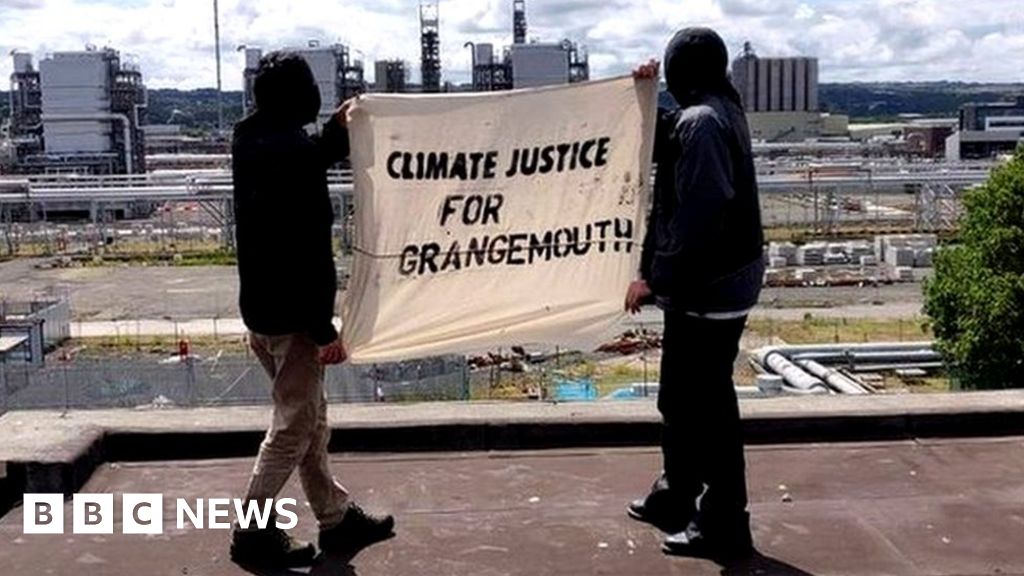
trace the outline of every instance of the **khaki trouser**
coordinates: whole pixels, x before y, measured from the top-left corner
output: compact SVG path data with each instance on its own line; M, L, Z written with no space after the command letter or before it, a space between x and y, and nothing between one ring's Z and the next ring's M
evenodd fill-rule
M250 346L273 381L273 421L260 448L247 491L247 500L263 501L276 498L294 470L298 468L301 484L320 528L325 529L339 524L348 506L348 494L344 487L334 479L329 469L327 447L330 435L327 419L326 393L323 384L324 369L318 358L319 349L306 334L267 336L250 333Z

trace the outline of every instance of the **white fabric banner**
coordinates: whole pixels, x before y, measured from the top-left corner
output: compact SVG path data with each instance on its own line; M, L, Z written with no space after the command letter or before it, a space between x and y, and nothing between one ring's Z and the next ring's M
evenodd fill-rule
M470 353L518 345L556 345L587 350L609 335L622 318L626 286L637 278L651 184L651 160L656 117L657 82L622 78L569 86L522 91L434 96L372 95L361 98L350 119L356 210L355 259L343 306L343 335L353 362L395 361L451 353Z

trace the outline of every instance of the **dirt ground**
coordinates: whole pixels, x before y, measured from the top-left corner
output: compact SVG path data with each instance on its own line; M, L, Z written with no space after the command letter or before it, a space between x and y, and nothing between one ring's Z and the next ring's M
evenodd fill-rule
M173 319L178 320L237 317L238 280L235 268L228 266L206 266L184 267L162 266L144 267L40 268L51 261L43 258L0 263L0 299L21 300L70 296L75 320ZM923 292L919 282L871 288L844 287L766 288L762 294L759 313L772 316L801 318L806 311L837 314L853 317L914 317L920 313Z

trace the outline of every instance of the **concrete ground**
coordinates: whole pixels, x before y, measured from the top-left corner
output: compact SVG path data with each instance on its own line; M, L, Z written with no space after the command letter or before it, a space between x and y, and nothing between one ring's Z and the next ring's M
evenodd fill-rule
M201 318L233 318L239 315L237 306L238 290L237 272L234 267L220 266L176 267L108 267L57 269L37 269L37 265L47 260L21 259L0 264L0 296L13 300L58 296L70 297L75 320L111 320L134 319L157 320L168 318L178 320Z
M748 564L722 567L707 561L664 557L659 550L661 534L624 516L624 503L643 492L659 466L659 453L652 449L563 450L538 452L335 456L332 467L357 499L373 510L387 510L397 515L397 538L364 551L348 566L325 564L313 570L313 574L403 575L748 574L805 575L951 575L1024 574L1024 437L998 439L914 441L867 444L763 446L748 449L749 482L756 544L763 556ZM15 509L0 522L0 574L205 575L244 574L226 558L228 532L175 528L173 500L177 498L233 497L244 488L251 459L103 465L82 492L164 493L167 530L160 536L121 536L118 514L113 536L23 536L21 509ZM303 507L296 535L314 537L313 519ZM293 478L283 494L303 502L298 484Z
M211 318L220 318L222 334L231 332L236 325L229 323L240 315L237 308L238 287L236 268L225 266L170 267L115 267L60 269L38 269L36 265L47 261L27 259L0 263L0 298L18 300L66 295L70 297L75 320L85 323L72 329L74 334L93 335L136 333L145 328L156 334L174 330L174 322L205 320L204 329L213 331ZM922 299L920 283L911 283L873 288L765 288L756 315L782 319L802 319L805 313L826 317L905 318L919 315ZM144 321L141 327L131 323L120 328L111 326L111 321Z

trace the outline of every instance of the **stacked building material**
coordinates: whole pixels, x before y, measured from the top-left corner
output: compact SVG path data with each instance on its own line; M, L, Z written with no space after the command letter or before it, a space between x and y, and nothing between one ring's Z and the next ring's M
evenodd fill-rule
M773 259L776 258L784 259L786 263L785 266L791 266L797 264L797 248L793 243L787 242L773 242L769 244L768 256Z
M825 254L828 247L823 243L812 243L798 248L796 256L797 264L801 266L822 266L825 262Z

